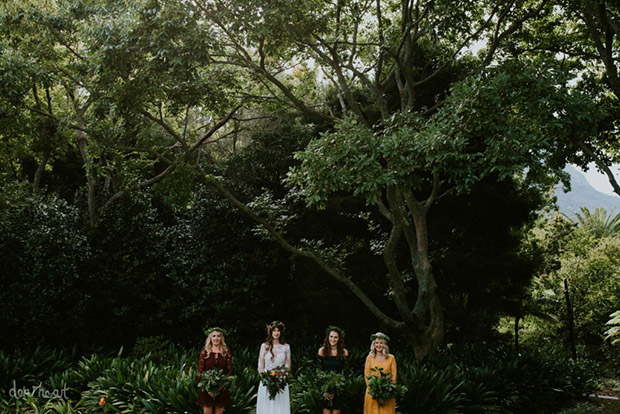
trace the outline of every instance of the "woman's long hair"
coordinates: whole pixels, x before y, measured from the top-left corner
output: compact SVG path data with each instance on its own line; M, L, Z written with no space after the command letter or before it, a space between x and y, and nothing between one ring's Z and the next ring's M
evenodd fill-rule
M375 344L377 340L383 340L384 345L382 353L386 359L389 355L389 347L387 342L384 338L388 337L380 331L373 335L378 337L371 341L370 352L369 354L376 358L376 351Z
M279 325L268 331L268 335L264 342L266 346L266 351L271 351L273 348L273 340L272 331L277 328L280 332L279 342L283 345L287 343L286 342L284 338L284 331ZM271 352L271 353L271 359L273 362L274 356L273 352Z
M329 342L329 337L332 331L338 333L338 341L336 345L337 347L337 358L342 361L346 360L345 359L345 353L344 340L341 333L334 329L327 331L324 340L322 348L323 352L322 358L329 358L331 355L331 345Z
M221 331L215 330L211 332L210 332L206 339L204 348L207 352L207 358L210 356L213 344L212 343L212 337L215 332L216 332L220 333L221 337L221 347L222 355L225 356L228 354L228 348L225 341L224 335Z

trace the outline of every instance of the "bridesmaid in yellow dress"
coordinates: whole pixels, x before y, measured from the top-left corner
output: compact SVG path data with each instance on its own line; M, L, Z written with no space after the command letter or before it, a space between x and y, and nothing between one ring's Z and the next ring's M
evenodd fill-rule
M377 332L371 336L371 345L370 352L366 359L364 375L367 387L364 402L364 414L395 414L395 399L378 401L373 399L369 392L367 375L371 373L371 367L383 368L384 372L391 372L393 380L396 383L397 372L396 361L393 355L389 353L389 346L388 348L389 337L381 332Z

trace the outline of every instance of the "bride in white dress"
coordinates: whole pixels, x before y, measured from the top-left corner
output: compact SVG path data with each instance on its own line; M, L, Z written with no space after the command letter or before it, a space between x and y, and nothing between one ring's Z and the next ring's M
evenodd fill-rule
M290 346L284 341L282 334L285 326L282 322L274 321L267 326L268 337L261 345L258 362L258 369L259 373L277 368L283 365L290 370L291 367L291 355ZM273 400L269 399L269 393L264 384L260 381L258 392L256 414L290 414L290 404L289 389L288 385L280 392L276 396Z

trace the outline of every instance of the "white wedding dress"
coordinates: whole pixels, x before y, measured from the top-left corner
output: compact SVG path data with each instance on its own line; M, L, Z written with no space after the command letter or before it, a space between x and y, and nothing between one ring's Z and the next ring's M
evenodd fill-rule
M257 401L256 414L290 414L290 406L289 387L287 384L285 389L278 393L273 401L269 399L269 394L266 387L260 381L258 390ZM279 367L283 365L290 369L291 365L291 353L289 344L278 344L273 346L273 350L268 350L264 342L261 346L258 363L258 369L259 373Z

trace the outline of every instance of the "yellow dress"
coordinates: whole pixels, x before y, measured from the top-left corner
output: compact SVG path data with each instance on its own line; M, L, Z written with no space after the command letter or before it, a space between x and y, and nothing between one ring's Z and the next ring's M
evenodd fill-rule
M364 377L367 385L364 403L364 414L395 414L395 399L388 400L381 406L379 406L378 402L372 398L369 392L367 375L371 373L370 369L376 367L383 368L384 372L388 371L392 373L393 379L395 382L397 374L396 363L394 356L391 353L385 361L380 361L371 355L366 358Z

